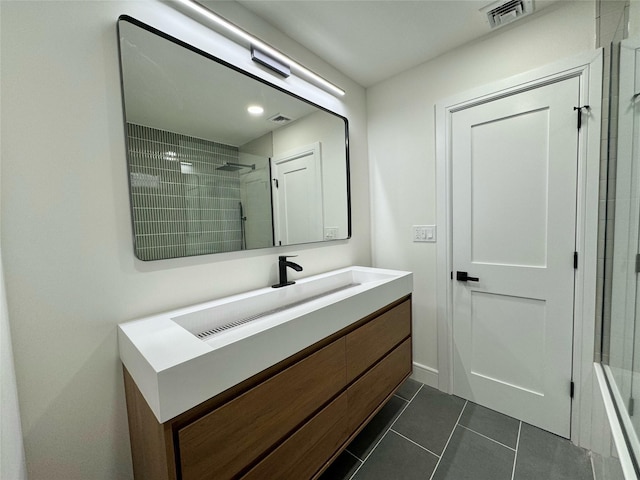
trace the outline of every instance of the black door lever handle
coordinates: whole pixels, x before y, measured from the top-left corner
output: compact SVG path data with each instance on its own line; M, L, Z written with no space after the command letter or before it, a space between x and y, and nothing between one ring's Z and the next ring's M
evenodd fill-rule
M478 277L469 277L467 272L456 271L456 280L459 281L464 281L464 282L468 281L472 281L476 282L480 280Z

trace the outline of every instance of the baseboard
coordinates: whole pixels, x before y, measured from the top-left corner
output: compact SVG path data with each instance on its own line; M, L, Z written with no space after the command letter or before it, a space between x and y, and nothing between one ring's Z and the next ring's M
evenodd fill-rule
M411 378L427 385L434 388L438 389L438 370L428 366L413 362L413 372Z

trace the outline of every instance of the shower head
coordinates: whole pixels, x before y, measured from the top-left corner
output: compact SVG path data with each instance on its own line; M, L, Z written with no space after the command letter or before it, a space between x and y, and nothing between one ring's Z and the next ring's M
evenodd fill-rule
M223 165L216 168L216 170L227 171L237 171L241 169L242 168L249 168L253 170L255 170L255 164L249 165L228 162Z
M241 169L241 167L234 166L230 165L228 164L229 163L225 164L216 168L216 170L227 171L236 171Z

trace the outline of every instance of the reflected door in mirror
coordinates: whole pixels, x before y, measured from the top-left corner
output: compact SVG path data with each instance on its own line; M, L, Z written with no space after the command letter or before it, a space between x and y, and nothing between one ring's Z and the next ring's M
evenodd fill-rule
M270 84L215 57L127 16L118 20L121 71L135 256L144 261L349 238L350 230L347 134L347 119ZM314 169L302 174L276 163L290 152L303 149L315 144L319 147ZM283 180L290 201L284 201L284 194L273 192L274 164ZM264 113L256 115L248 111L248 106L260 106Z

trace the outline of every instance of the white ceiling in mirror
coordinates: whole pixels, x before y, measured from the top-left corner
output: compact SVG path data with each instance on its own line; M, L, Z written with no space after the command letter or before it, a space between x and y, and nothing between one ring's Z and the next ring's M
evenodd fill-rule
M491 31L485 14L479 10L495 0L344 0L337 1L317 0L237 0L242 6L256 14L363 86L368 87L471 41L498 31ZM201 2L234 22L233 2L207 1ZM534 0L535 13L559 1L581 1L577 0ZM524 18L505 28L515 28L528 18Z
M240 146L279 127L271 118L282 115L293 120L299 119L317 111L315 107L286 94L277 94L272 87L240 75L235 71L169 41L160 41L159 37L127 23L120 24L123 40L121 44L127 90L137 94L127 97L127 122L215 141L229 145ZM265 111L260 115L252 115L246 110L253 105L259 105ZM223 95L202 95L206 91L215 92L225 91ZM215 78L215 84L210 83Z
M207 54L124 14L118 21L122 81L134 248L137 258L145 261L350 238L350 227L347 136L347 120L264 82L213 57L217 47Z

